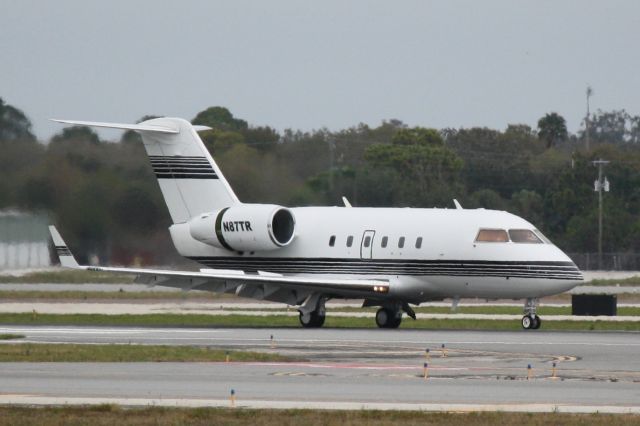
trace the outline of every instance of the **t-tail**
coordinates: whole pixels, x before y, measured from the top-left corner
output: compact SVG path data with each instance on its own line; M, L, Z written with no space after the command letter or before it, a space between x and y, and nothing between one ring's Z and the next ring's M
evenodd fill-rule
M239 201L200 138L197 131L210 129L205 126L194 126L186 120L177 118L156 118L137 124L128 124L59 120L54 121L75 125L133 130L140 134L174 224L183 223L204 212L211 212L239 203Z

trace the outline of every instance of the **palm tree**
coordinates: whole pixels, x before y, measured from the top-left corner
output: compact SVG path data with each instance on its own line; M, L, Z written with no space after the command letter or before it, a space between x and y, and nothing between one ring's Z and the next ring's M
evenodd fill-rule
M548 113L538 121L538 137L546 142L547 148L550 148L556 144L567 139L568 135L565 119L557 113L554 112Z

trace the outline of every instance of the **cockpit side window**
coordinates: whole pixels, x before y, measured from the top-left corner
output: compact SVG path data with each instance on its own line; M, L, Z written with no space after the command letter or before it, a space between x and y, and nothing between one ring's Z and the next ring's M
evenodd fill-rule
M553 244L551 240L545 236L542 232L537 229L534 230L534 231L538 237L542 239L546 244Z
M506 230L500 229L482 229L478 232L475 242L509 242L509 237Z
M509 229L509 235L512 242L517 243L543 244L543 242L532 230L524 229Z

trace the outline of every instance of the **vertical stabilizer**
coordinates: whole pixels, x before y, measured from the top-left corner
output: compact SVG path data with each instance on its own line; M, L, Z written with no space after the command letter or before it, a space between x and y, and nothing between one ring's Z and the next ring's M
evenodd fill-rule
M199 214L227 207L238 202L237 198L215 162L201 140L193 126L186 120L174 118L157 118L139 124L167 127L179 130L176 134L145 131L140 131L145 148L174 223L185 222Z
M239 201L200 138L194 126L188 121L178 118L157 118L133 125L129 124L106 123L60 120L56 121L70 124L135 130L141 135L144 145L172 219L174 224L185 222L201 213L210 212L239 203Z

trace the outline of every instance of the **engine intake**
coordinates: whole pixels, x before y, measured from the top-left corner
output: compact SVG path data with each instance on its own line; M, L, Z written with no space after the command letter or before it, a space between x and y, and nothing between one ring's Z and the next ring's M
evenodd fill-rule
M225 208L215 212L203 214L189 221L189 230L192 237L203 243L233 251L260 251L277 249L289 245L295 237L295 219L291 211L281 206L262 204L243 204Z

